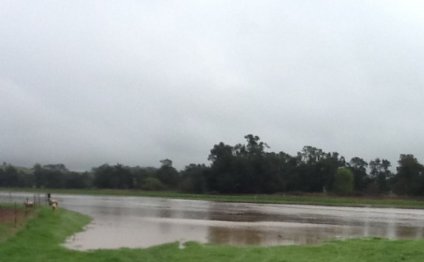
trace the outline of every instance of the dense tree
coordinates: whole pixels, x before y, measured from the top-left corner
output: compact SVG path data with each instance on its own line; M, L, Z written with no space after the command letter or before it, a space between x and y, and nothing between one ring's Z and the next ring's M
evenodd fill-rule
M66 175L66 188L80 189L85 188L91 188L93 183L93 179L92 175L88 172L79 173L77 172L71 172Z
M222 142L218 144L213 146L210 152L208 159L212 162L211 169L211 173L207 177L207 182L209 186L210 191L224 192L228 193L232 192L236 192L238 187L236 175L232 174L232 170L235 165L235 157L233 153L234 150L232 146L227 145Z
M206 179L210 169L203 164L191 164L187 166L181 173L181 177L180 188L183 192L198 193L204 193L208 191L207 186Z
M293 191L318 192L323 190L324 188L331 189L337 168L345 165L344 158L337 153L326 153L322 150L314 147L308 146L304 147L302 151L298 153L297 157L293 157L283 152L277 154L272 152L266 152L267 144L261 141L258 136L250 135L245 136L247 144L238 144L234 146L227 145L221 142L213 147L209 158L212 162L210 175L208 179L207 183L211 190L220 192L237 193L266 193L283 192L288 190Z
M245 138L247 141L247 145L242 147L246 149L244 150L248 156L259 156L264 154L265 148L269 148L269 146L264 142L260 141L260 137L256 136L249 134L250 135L246 135Z
M370 174L370 181L368 184L368 189L367 189L369 193L379 194L380 193L385 193L389 191L389 180L391 179L392 175L391 171L389 169L391 165L390 161L383 159L376 158L376 159L369 162Z
M330 153L326 153L321 149L310 146L305 146L297 155L299 160L298 171L298 190L306 192L318 192L330 190L332 189L335 174L338 168L345 166L345 159L336 152Z
M397 168L397 173L393 180L394 180L394 191L399 194L406 195L424 195L424 166L418 162L414 155L408 154L401 154L399 162L398 160L399 165Z
M160 161L162 165L161 166L157 171L157 177L161 182L163 184L169 188L176 188L178 184L179 178L179 174L177 170L172 166L172 161L168 159L165 159Z
M215 163L219 163L226 160L230 160L234 155L233 154L233 147L228 145L226 145L222 142L221 141L218 145L214 145L210 152L210 154L208 158L208 160L212 161L215 165Z
M251 135L245 135L246 144L238 144L233 147L225 144L221 142L213 147L208 159L212 161L211 170L207 180L209 188L213 191L228 193L261 193L274 190L270 188L271 180L279 175L271 168L277 166L272 164L265 150L268 146L257 136Z
M154 178L160 183L156 183L159 186L152 186L155 188L160 188L158 187L164 188L163 184L158 180L155 176L157 172L157 168L151 167L137 167L139 166L131 168L131 171L133 179L133 188L138 189L144 189L147 187L148 179L153 178ZM156 184L150 180L150 181L149 185L150 184ZM152 190L154 189L150 189L148 190Z
M349 168L343 167L345 168L341 168L337 169L334 180L333 191L338 194L344 194L342 195L350 194L353 192L354 184L354 177L352 172Z
M369 178L367 172L368 163L366 161L359 157L353 157L350 161L348 165L350 168L353 174L354 178L354 190L358 192L365 192L367 188L367 186L369 182Z
M133 188L133 178L129 167L124 166L120 164L114 166L110 166L107 164L105 164L93 170L94 176L94 185L99 188L114 188L129 189Z
M52 164L41 166L40 164L36 164L33 169L34 169L34 174L36 186L40 188L63 188L67 187L67 178L70 177L70 171L62 164Z
M17 169L11 165L9 164L3 164L3 167L1 168L0 177L0 186L11 187L15 187L19 185L19 174Z
M165 189L167 187L157 178L152 176L148 176L143 182L141 189L151 191L156 191Z
M413 155L401 155L399 160L396 175L391 172L391 165L388 160L377 158L368 163L360 157L353 157L347 164L343 156L336 152L326 152L322 149L311 146L306 146L293 156L284 152L268 152L269 146L257 136L250 134L245 136L245 143L230 145L221 142L213 146L209 155L210 165L198 164L190 164L181 171L175 170L171 159L160 160L160 168L150 167L130 167L119 164L113 165L105 164L94 168L89 172L73 172L69 170L62 164L35 165L32 169L17 167L5 163L0 166L0 187L74 188L109 188L155 190L178 190L195 193L228 193L232 194L249 193L259 194L264 193L291 192L335 192L341 194L349 194L353 192L364 194L385 194L392 192L402 195L424 195L424 168Z

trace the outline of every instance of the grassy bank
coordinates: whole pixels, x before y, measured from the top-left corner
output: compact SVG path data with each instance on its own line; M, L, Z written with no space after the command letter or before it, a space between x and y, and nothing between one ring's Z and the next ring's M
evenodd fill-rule
M233 202L263 203L278 204L295 204L318 205L336 206L377 207L412 208L424 209L424 199L406 198L380 197L373 198L367 197L344 197L321 194L287 195L276 194L272 195L247 195L195 194L190 194L166 191L152 191L130 190L96 189L82 189L78 190L70 189L10 189L4 188L0 191L6 192L21 191L39 193L45 194L46 192L68 194L99 195L122 196L133 196L156 197L181 199L204 200L210 201Z
M79 230L90 221L88 217L62 209L55 212L45 208L40 210L37 218L31 220L22 231L18 232L15 236L0 244L0 261L12 262L17 261L77 261L81 262L88 261L173 261L177 262L200 261L241 261L245 262L274 261L298 262L303 261L337 261L341 262L376 261L392 262L397 261L424 261L424 241L392 241L377 239L342 241L329 242L319 246L309 246L263 247L240 247L209 245L202 245L190 242L184 249L179 249L177 243L164 245L146 249L99 250L87 252L82 252L65 249L62 245L66 237Z
M33 218L37 213L37 209L26 209L19 205L19 206L12 204L0 204L0 243L5 241L12 236L21 230L29 219Z

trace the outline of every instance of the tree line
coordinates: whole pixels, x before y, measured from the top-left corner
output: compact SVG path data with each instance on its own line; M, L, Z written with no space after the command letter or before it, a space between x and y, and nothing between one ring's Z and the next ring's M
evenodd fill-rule
M339 194L375 195L388 194L419 196L424 195L424 166L411 154L401 154L395 172L391 172L391 164L389 160L377 158L368 162L359 157L354 157L348 161L337 152L325 152L321 149L311 146L306 146L294 156L283 152L269 152L269 146L257 136L249 134L245 136L245 144L228 145L222 142L215 144L211 150L208 159L211 164L190 164L180 171L176 170L169 159L160 160L161 167L134 167L118 164L114 165L104 164L86 172L76 172L68 170L63 164L36 165L30 169L19 168L5 162L0 168L0 187L64 188L73 188L77 189L88 188L129 189L154 190L169 190L194 193L258 194L317 192L329 192Z

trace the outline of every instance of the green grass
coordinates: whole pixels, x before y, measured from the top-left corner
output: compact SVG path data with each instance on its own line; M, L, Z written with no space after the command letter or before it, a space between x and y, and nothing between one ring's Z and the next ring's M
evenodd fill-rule
M78 190L72 189L10 189L4 188L0 190L5 192L18 191L24 191L28 192L41 193L45 194L46 192L67 194L98 195L125 196L137 196L156 197L180 199L205 200L211 201L232 202L264 203L275 204L298 204L315 205L338 206L373 207L411 208L424 209L424 199L412 198L377 197L373 198L367 197L344 197L321 194L287 195L276 194L270 195L237 195L205 194L191 194L166 191L152 191L130 190L104 189L82 189Z
M14 225L13 225L10 223L0 223L0 243L4 242L7 239L12 235L15 233Z
M406 241L392 241L380 239L370 239L343 241L335 241L316 246L251 247L240 247L213 245L203 245L195 243L188 243L185 249L179 249L177 242L145 249L132 249L100 250L84 252L69 250L61 245L68 236L82 229L91 219L80 214L61 209L54 212L50 209L44 208L39 211L37 218L30 220L24 230L20 231L5 242L0 244L0 261L6 261L10 262L19 261L43 262L50 261L76 261L80 262L91 261L171 261L175 262L204 261L235 261L246 262L273 261L300 262L304 261L341 262L376 261L380 262L411 261L424 261L424 240Z
M30 219L36 215L37 210L31 209L25 210L22 206L18 206L13 204L0 204L0 243L2 243L22 229L26 223L27 220ZM9 213L5 219L5 212ZM16 220L15 216L16 214Z

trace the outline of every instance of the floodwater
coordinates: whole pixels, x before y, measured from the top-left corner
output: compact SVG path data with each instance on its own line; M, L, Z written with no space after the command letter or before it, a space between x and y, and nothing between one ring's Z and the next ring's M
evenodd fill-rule
M61 207L80 212L93 217L93 221L84 230L70 237L66 242L66 246L72 249L85 250L102 248L139 247L148 247L160 244L179 241L181 243L192 241L207 243L241 245L259 245L266 246L273 245L316 244L327 240L366 237L379 237L391 239L419 239L424 238L424 210L407 209L330 207L302 205L229 203L137 197L83 196L71 195L56 195Z

